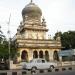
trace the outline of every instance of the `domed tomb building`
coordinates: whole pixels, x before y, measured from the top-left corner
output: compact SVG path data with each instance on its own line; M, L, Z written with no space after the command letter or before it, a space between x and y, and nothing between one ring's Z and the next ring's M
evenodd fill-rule
M58 52L61 48L61 43L60 36L58 36L56 40L50 39L52 38L47 39L46 36L46 32L48 32L48 29L46 27L46 23L44 17L41 21L42 13L41 9L36 5L36 4L31 1L28 5L27 4L23 10L22 9L22 14L23 20L20 24L17 30L16 36L17 52L18 52L17 59L19 61L28 61L34 58L44 58L48 61L52 61L57 60L57 61L59 60L58 53Z

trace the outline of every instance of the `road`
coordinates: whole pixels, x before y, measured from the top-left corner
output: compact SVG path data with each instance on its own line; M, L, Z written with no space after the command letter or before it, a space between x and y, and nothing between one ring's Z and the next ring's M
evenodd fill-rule
M53 72L43 73L37 74L33 74L36 75L75 75L75 70L70 70L72 71L65 71Z
M27 72L27 73L22 74L23 71L20 70L14 70L14 72L17 72L17 75L75 75L75 70L65 70L65 71L58 71L58 72L44 72L44 73L36 72L37 73L31 74L31 71L24 71L24 72ZM9 73L7 75L16 75L16 74L12 74L13 71L12 70L11 71L9 71ZM4 71L4 72L0 71L0 75L6 75L6 74L1 74L1 72L4 73L8 72L8 71ZM11 73L10 73L11 72Z

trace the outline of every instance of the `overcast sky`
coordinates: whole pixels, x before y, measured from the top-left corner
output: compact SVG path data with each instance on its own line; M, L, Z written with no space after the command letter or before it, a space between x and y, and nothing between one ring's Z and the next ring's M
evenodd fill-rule
M33 0L34 3L38 5L41 9L44 17L45 17L46 21L47 27L49 30L48 34L51 34L53 36L57 31L61 31L63 32L71 30L73 30L74 32L75 28L75 0ZM21 15L22 10L25 6L26 5L31 1L29 0L0 0L0 24L2 28L2 30L6 36L7 34L8 27L7 23L9 19L10 13L11 13L10 27L11 35L12 36L14 36L16 32L17 28L22 20L22 13Z

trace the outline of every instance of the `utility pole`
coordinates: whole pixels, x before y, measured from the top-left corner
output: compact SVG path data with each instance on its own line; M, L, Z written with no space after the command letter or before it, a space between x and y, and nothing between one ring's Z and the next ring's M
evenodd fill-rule
M7 30L8 38L8 47L9 53L8 51L9 55L9 70L10 68L10 28L9 30L10 22L11 15L10 13L8 24L7 22L8 26L8 32Z

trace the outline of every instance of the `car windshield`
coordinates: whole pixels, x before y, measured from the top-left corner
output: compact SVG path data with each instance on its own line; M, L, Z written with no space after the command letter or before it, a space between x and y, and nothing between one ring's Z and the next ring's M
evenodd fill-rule
M42 63L45 63L45 60L42 60Z
M32 61L34 60L30 60L30 63L34 62Z

